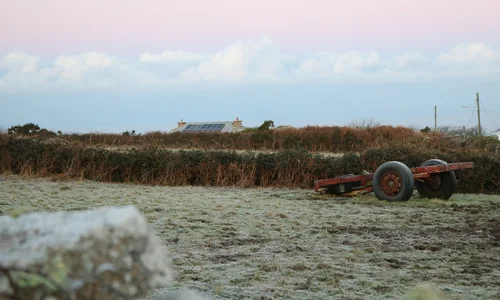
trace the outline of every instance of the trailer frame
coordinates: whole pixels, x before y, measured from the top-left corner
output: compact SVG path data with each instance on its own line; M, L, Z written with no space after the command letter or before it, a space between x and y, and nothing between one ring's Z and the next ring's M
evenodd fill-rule
M438 180L443 177L437 174L452 174L456 186L456 181L454 171L459 170L473 168L474 162L458 162L449 164L439 160L435 159L428 161L421 166L417 167L409 168L401 163L393 161L384 163L373 173L368 173L357 175L352 174L339 176L332 178L318 180L314 181L314 188L315 192L324 193L336 196L349 197L373 192L376 184L378 188L387 191L391 191L395 189L394 182L400 185L403 180L398 180L399 174L404 180L404 172L391 172L382 174L378 174L378 176L384 178L378 183L374 183L374 179L381 167L387 164L396 164L403 165L405 169L411 173L411 178L405 178L414 183L409 187L413 190L416 181L426 185L430 185L432 181ZM438 160L439 165L425 165L432 160L434 163ZM402 201L407 201L410 197L404 197ZM391 201L391 199L380 199L387 200ZM391 198L389 197L382 197L383 198Z

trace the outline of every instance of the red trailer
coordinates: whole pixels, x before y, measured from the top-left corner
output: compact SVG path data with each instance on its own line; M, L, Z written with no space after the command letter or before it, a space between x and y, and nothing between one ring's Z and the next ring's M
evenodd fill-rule
M419 167L410 168L398 161L390 161L380 165L374 173L367 173L359 175L349 174L328 179L318 180L314 182L314 186L315 192L324 193L337 196L353 196L373 192L378 199L390 201L408 201L413 194L414 187L417 189L421 197L430 198L449 199L456 190L457 184L456 176L454 171L462 169L473 168L473 162L461 162L449 164L439 159L432 159L425 162Z

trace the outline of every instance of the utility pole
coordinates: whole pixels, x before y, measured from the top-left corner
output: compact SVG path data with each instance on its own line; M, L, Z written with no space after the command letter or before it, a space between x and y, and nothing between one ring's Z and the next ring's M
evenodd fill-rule
M434 115L434 130L437 130L437 107L435 104Z
M480 115L480 110L479 97L479 93L475 94L477 95L476 100L477 109L478 121L478 135L481 136L482 134L481 128Z

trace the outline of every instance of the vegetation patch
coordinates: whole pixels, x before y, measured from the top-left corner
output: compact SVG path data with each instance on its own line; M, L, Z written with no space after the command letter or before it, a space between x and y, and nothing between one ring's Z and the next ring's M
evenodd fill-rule
M458 192L475 193L500 193L500 154L475 151L455 151L422 150L404 146L369 148L357 153L346 153L339 157L315 154L302 148L263 153L210 150L173 151L151 145L146 145L139 149L133 148L127 151L115 151L102 148L63 143L48 143L40 139L7 135L0 135L0 173L85 179L103 182L119 182L139 184L176 186L195 185L202 186L279 187L312 188L314 181L346 174L359 174L364 170L374 172L378 166L387 161L394 160L400 161L411 167L419 166L425 161L432 158L439 158L449 162L473 161L475 168L456 171L458 183Z

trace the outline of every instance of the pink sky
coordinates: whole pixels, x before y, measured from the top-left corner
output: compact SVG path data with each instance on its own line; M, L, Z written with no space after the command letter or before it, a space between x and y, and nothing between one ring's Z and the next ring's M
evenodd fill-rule
M496 44L500 44L500 1L494 0L340 0L164 0L87 0L83 1L57 0L0 0L0 54L15 50L44 55L53 55L94 50L120 55L134 55L146 51L154 52L166 50L207 51L217 50L236 40L258 39L263 36L269 36L281 47L282 51L291 53L324 51L362 50L393 51L397 50L438 51L459 43L477 41Z

